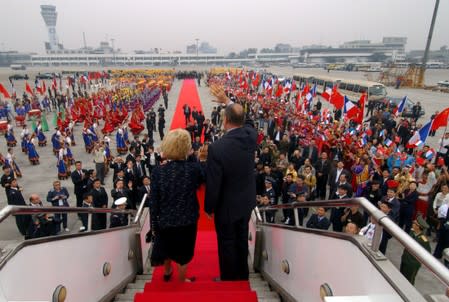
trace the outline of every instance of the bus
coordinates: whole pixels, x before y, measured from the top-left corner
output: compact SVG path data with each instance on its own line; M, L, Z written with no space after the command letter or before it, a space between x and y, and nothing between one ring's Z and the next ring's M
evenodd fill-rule
M341 94L345 95L352 101L358 101L363 93L367 93L368 97L368 101L383 101L387 96L387 91L385 86L381 83L364 80L347 79L336 77L305 74L297 74L292 78L301 84L307 82L310 86L317 85L317 94L320 94L325 91L327 87L332 89L336 84Z
M13 70L26 70L26 66L21 64L13 64L9 66L11 67L10 68Z

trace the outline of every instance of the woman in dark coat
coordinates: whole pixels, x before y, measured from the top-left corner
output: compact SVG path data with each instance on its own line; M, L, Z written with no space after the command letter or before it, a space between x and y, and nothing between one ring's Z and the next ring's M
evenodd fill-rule
M199 213L199 205L196 193L197 189L204 180L204 170L196 159L186 160L192 152L190 135L186 130L178 129L169 132L164 139L161 146L163 158L167 161L154 169L151 178L150 208L152 228L154 236L154 243L152 255L152 265L164 264L164 280L169 281L173 271L171 264L172 260L177 264L179 281L194 281L194 277L186 278L187 264L193 259Z

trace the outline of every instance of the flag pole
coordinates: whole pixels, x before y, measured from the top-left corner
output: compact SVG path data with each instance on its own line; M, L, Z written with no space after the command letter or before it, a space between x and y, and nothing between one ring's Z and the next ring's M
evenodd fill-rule
M443 146L443 139L446 132L447 132L448 124L449 116L446 123L445 129L442 135L441 140L440 147L438 151L438 154L439 152Z

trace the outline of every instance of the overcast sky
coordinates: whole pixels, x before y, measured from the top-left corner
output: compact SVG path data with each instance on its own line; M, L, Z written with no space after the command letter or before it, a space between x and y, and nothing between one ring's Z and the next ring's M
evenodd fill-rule
M434 0L316 0L312 1L296 0L162 0L158 1L152 0L42 0L0 0L2 10L0 14L0 50L17 50L44 53L44 41L49 41L44 22L40 14L40 4L55 4L58 15L56 30L60 41L67 48L78 48L83 46L82 31L86 33L87 45L96 47L102 40L114 38L116 47L126 51L140 49L161 48L168 51L179 50L185 52L185 45L194 43L197 37L200 41L207 41L221 53L240 50L250 47L262 48L271 47L280 42L289 43L293 46L301 46L313 44L323 44L337 46L343 42L356 39L368 39L379 42L383 36L408 36L407 49L424 49L434 6ZM449 1L443 0L440 5L431 48L436 49L443 45L449 45Z

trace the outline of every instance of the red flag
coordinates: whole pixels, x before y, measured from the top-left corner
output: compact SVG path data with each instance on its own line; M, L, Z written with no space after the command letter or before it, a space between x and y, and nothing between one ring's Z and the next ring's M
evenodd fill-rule
M295 81L294 80L292 81L291 90L292 92L297 90L297 86Z
M276 95L274 96L278 97L281 97L283 93L283 88L282 84L279 83L277 88Z
M52 84L52 88L53 90L57 90L57 84L56 79L54 76Z
M354 119L355 122L361 125L363 123L364 113L366 97L366 94L362 94L359 101L359 110L357 118Z
M335 86L332 91L332 94L330 98L329 102L334 105L336 109L342 109L344 105L344 97L338 91L336 86Z
M447 108L445 109L437 115L434 118L431 130L433 131L438 129L438 128L447 126L448 122L449 112L449 108Z
M0 93L3 94L4 97L7 98L11 98L11 97L5 87L0 83Z
M301 94L305 96L309 93L310 89L310 88L307 82L306 83L303 90Z
M45 82L46 81L42 81L42 87L41 85L42 89L41 87L42 94L45 94L47 90Z
M324 89L326 90L321 93L321 98L322 96L325 100L330 101L331 96L333 92L333 89L332 89L328 87L327 87Z
M34 94L31 88L27 82L26 83L25 88L26 92L27 92L32 95L34 95Z

